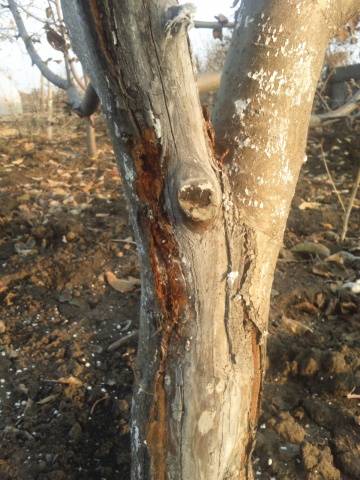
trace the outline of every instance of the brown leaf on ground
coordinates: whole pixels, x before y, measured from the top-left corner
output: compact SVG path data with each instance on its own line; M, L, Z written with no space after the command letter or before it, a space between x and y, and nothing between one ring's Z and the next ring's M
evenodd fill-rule
M328 268L327 270L323 264L317 264L312 267L312 273L321 277L326 278L331 278L335 276L328 270Z
M38 405L44 405L53 401L57 399L58 395L59 394L52 394L46 397L45 397L37 402Z
M73 376L68 376L70 377L62 377L57 380L56 383L65 384L63 385L79 386L79 387L83 385L83 382L79 379Z
M23 270L18 272L17 272L0 277L0 293L4 292L8 287L11 283L21 280L25 278L30 275L27 271Z
M314 305L308 301L304 301L296 305L295 306L296 309L312 315L316 315L318 312L318 308Z
M313 333L313 330L302 322L289 318L284 315L281 318L281 322L284 327L290 332L294 334L302 334L306 332L310 332Z
M127 293L133 291L136 287L140 286L140 281L138 278L132 277L131 276L126 279L119 279L115 274L110 271L106 272L105 271L105 276L110 286L115 290L121 293Z

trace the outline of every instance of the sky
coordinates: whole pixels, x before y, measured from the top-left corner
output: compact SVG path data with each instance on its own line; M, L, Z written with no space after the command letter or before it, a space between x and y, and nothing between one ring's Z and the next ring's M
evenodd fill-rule
M39 87L40 79L40 74L36 66L32 66L30 59L25 50L22 40L19 39L12 42L0 42L0 70L8 75L13 81L19 90L26 91ZM197 8L196 20L214 20L214 16L221 13L231 18L233 15L233 10L231 7L233 0L193 0L192 2ZM36 43L36 47L44 60L50 58L59 58L59 55L48 45L43 32L42 26L39 22L32 21L24 15L23 18L29 31L38 33L42 35L43 39L42 43ZM211 30L201 31L193 29L190 33L190 37L195 52L201 57L213 41ZM36 0L34 12L42 18L44 14L43 0ZM51 62L50 65L56 73L63 73L63 67ZM6 23L11 22L11 18L7 16ZM180 0L180 3L187 3L188 0ZM0 20L4 23L4 17ZM3 10L0 14L3 15Z

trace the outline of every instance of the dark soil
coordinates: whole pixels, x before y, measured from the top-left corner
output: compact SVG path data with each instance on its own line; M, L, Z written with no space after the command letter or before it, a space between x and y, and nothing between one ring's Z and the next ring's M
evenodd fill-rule
M134 279L139 277L137 258L122 191L111 148L104 132L99 133L99 158L87 160L83 128L72 122L55 130L56 140L49 142L40 134L32 134L32 139L3 124L0 130L0 480L110 480L129 479L129 410L131 401L132 367L136 350L136 336L118 348L108 348L117 340L136 330L138 318L139 289ZM335 253L341 250L360 256L359 228L360 220L360 202L356 202L352 214L348 240L343 246L338 243L341 221L341 210L315 149L311 146L309 160L302 172L277 268L269 326L268 369L254 461L255 479L355 480L360 478L360 295L342 288L343 284L360 278L360 262L356 259L332 262L319 253L292 253L291 248L304 241L317 243ZM339 190L346 199L352 177L352 162L345 156L348 147L334 139L328 141L327 150L333 148L329 163ZM108 273L129 281L129 293L120 293Z

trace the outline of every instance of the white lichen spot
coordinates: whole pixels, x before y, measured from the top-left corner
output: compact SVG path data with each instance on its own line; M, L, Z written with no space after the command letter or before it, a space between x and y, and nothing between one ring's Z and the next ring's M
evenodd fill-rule
M130 157L127 156L129 155L123 154L122 156L124 169L125 171L125 180L131 185L133 182L135 178L135 173L132 166Z
M245 115L245 111L249 104L250 104L251 100L250 98L246 99L239 99L234 102L236 114L238 115L240 119L243 119Z
M249 16L246 16L244 24L244 28L248 28L249 25L254 22L254 18Z
M121 136L120 130L116 122L114 122L114 126L115 136L118 138L122 137Z
M216 387L215 389L218 394L220 394L224 392L226 387L226 385L225 381L221 379L216 385Z
M156 136L159 139L161 139L162 135L161 123L159 119L155 119L154 124L154 128Z
M206 386L206 390L208 394L208 395L212 395L214 392L214 384L212 383L208 383Z
M227 283L230 289L231 288L233 287L236 280L239 276L239 272L237 271L232 271L228 273L227 278Z
M202 412L202 413L198 422L198 429L201 435L205 435L212 429L214 421L215 413L216 412L207 411Z
M288 184L292 182L294 178L289 166L290 165L286 162L287 163L282 164L280 171L280 177L282 181L284 184Z

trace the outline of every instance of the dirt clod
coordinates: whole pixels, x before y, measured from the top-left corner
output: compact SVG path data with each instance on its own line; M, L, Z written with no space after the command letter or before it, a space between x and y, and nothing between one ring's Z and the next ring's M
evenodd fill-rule
M329 446L321 449L307 442L302 445L302 458L305 470L306 470L306 480L340 480L340 471L334 467L332 455Z

